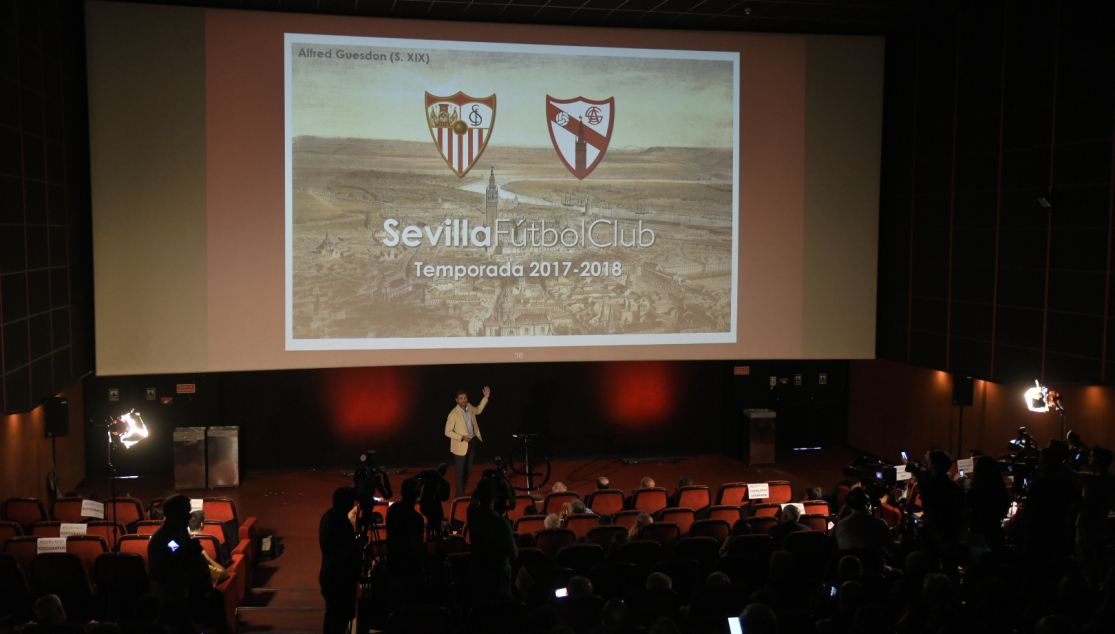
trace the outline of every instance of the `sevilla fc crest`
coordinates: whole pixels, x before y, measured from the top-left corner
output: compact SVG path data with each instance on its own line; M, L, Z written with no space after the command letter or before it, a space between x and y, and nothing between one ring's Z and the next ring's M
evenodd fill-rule
M474 98L459 92L449 97L438 97L426 92L425 97L426 118L434 141L449 167L459 176L463 176L470 170L485 148L493 128L496 105L496 95L480 99Z
M590 100L582 97L567 100L557 99L547 95L546 99L547 121L552 142L563 163L578 179L583 179L593 170L603 157L610 140L614 119L614 97L601 101Z

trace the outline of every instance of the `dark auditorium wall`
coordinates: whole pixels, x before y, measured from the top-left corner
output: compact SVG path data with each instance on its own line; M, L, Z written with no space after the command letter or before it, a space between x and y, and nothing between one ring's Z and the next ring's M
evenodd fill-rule
M1001 1L962 3L957 13L944 12L888 34L880 234L877 357L1006 383L1042 379L1053 385L1110 383L1115 380L1110 298L1113 206L1113 122L1115 118L1115 40L1109 36L1112 4L1077 0ZM1039 195L1051 195L1053 212L1045 211L1036 200Z
M0 501L13 497L32 497L41 499L48 505L47 476L54 467L50 440L44 437L44 413L41 407L29 412L0 416ZM82 389L76 384L60 394L69 401L69 435L56 439L58 486L60 495L74 489L85 477L84 430L82 424Z
M147 440L114 458L121 475L170 474L173 457L171 437L175 426L240 425L240 464L243 472L355 467L360 453L373 448L381 464L391 467L436 465L450 457L443 427L458 386L468 390L472 404L479 402L483 385L492 387L492 400L480 419L483 442L477 460L490 463L496 455L506 458L516 433L541 433L551 459L674 457L722 453L735 457L740 451L739 425L743 408L771 407L779 413L779 446L842 446L847 430L847 361L747 361L751 376L736 376L732 361L683 362L492 364L323 369L188 375L97 377L85 381L87 425L100 425L133 407L141 411L151 434ZM87 433L88 471L92 477L106 474L104 434ZM194 384L196 392L179 395L177 384ZM788 380L771 390L769 375ZM803 385L794 385L794 374L803 375ZM826 373L827 384L818 384L819 373ZM147 400L147 388L154 389L154 400ZM109 400L114 390L120 400Z
M93 318L89 165L83 18L80 1L39 2L5 0L0 7L0 245L0 412L11 414L31 411L49 397L64 391L93 368Z
M903 450L920 459L926 447L937 446L956 457L960 430L960 408L952 405L953 377L950 373L884 360L851 362L848 445L894 462L899 461ZM964 407L963 456L971 449L980 449L988 455L997 456L1009 450L1008 442L1015 438L1019 427L1023 425L1042 447L1050 438L1060 436L1060 417L1056 412L1034 413L1026 409L1023 394L1033 383L996 383L976 380L972 407ZM1067 386L1059 389L1066 414L1066 429L1076 431L1087 445L1115 446L1115 386Z

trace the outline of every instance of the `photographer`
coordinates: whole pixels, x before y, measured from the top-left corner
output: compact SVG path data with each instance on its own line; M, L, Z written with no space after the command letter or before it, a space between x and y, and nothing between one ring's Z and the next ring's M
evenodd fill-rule
M190 499L183 495L175 495L164 503L165 520L148 543L148 560L153 593L160 598L161 608L159 622L185 633L195 632L194 622L214 622L218 632L227 632L227 624L221 615L219 605L214 602L220 599L213 594L209 567L201 543L191 537L189 531Z
M907 464L907 471L913 473L917 479L923 510L924 529L921 535L924 549L941 559L943 569L950 578L955 578L959 575L957 567L959 560L958 548L964 529L964 492L950 476L952 457L942 450L930 450L926 456L928 470L921 465Z
M472 544L470 574L475 600L490 600L512 598L511 560L518 555L511 524L496 512L497 482L492 478L482 478L474 491L467 513L470 537Z
M323 634L342 634L347 631L349 622L355 618L358 582L363 561L362 554L364 543L355 530L358 508L355 490L351 487L340 487L333 493L332 508L322 516L319 526L319 544L322 555L319 583L326 605L323 629Z

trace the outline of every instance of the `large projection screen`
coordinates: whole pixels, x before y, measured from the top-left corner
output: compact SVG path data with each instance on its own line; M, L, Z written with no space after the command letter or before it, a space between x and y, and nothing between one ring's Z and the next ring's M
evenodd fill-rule
M99 374L126 374L433 363L647 359L873 358L883 46L880 38L698 33L380 20L99 3L87 3Z

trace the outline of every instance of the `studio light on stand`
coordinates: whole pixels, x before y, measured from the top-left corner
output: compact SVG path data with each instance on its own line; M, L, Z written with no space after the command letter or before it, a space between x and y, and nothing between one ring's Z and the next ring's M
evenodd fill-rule
M1024 397L1027 407L1031 412L1040 413L1046 413L1053 409L1059 411L1061 422L1061 429L1060 438L1064 440L1066 436L1065 415L1065 411L1061 403L1061 398L1058 392L1049 390L1046 386L1041 385L1040 381L1035 380L1035 386L1030 388L1025 392Z
M122 445L126 451L147 437L149 432L139 412L132 410L114 419L107 425L106 432L108 444L108 465L110 473L110 479L112 514L112 527L114 538L114 543L119 543L120 537L118 530L118 525L116 507L116 484L117 476L113 460L113 453L117 445ZM114 565L113 570L114 580L113 587L116 588L115 577L118 566ZM108 609L110 614L112 609L111 603L112 597L110 592Z

